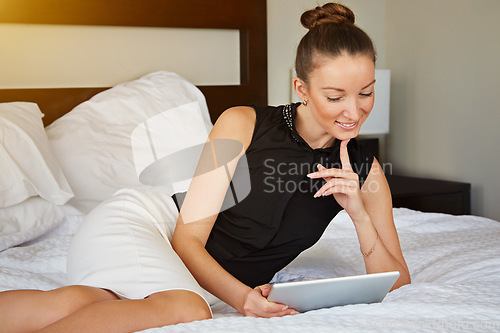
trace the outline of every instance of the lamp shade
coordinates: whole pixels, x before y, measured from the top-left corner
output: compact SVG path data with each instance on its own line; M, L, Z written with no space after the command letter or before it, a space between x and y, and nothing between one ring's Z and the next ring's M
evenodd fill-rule
M389 134L390 101L390 84L391 72L387 69L375 69L375 76L376 81L375 86L375 99L373 108L368 118L362 126L359 134L362 135L385 134Z

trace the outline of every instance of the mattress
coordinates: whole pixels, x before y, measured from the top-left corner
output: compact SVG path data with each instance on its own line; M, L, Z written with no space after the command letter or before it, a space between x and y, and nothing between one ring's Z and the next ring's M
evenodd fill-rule
M150 329L144 332L301 332L313 330L317 332L345 331L352 332L406 331L413 332L445 331L454 332L489 332L500 331L500 222L476 216L455 216L444 214L419 212L397 207L394 211L395 223L413 282L389 293L381 303L351 305L311 311L297 315L270 319L244 317L222 301L213 306L214 319ZM73 235L83 219L83 215L68 215L61 219L48 232L34 238L20 233L0 236L0 244L15 244L17 239L31 239L21 244L10 247L0 252L0 290L21 289L37 289L48 290L65 285L66 256ZM318 243L304 252L290 264L275 275L272 282L281 282L364 274L364 266L354 228L347 214L342 211L334 218Z

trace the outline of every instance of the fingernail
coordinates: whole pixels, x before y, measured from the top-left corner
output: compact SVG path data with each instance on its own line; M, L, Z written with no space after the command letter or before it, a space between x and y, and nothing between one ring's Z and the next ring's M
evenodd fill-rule
M282 311L284 311L288 309L288 307L286 304L282 309Z
M316 173L310 173L306 175L308 176L307 177L311 178L316 175L314 174Z
M294 310L290 312L290 315L296 315L300 313L298 312Z

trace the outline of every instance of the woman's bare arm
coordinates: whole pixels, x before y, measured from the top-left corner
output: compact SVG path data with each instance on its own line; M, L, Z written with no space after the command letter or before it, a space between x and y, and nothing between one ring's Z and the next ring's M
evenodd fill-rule
M265 298L266 294L261 288L250 288L235 278L222 267L217 262L205 249L206 242L215 222L229 184L229 181L225 172L214 172L202 175L193 179L183 203L172 241L173 247L201 286L245 315L270 317L290 314L291 309L283 309L283 305L270 302ZM227 110L220 116L209 136L208 146L218 139L235 140L241 142L243 149L242 153L227 165L231 178L234 173L238 161L244 153L249 145L252 137L255 124L255 113L253 109L246 107L238 107ZM217 156L209 163L216 163ZM200 165L206 162L200 160Z
M374 160L371 170L363 186L361 193L366 210L368 214L365 220L355 223L361 250L365 254L371 253L364 258L367 273L371 273L389 271L395 270L400 272L400 276L392 288L395 289L411 282L409 271L402 253L398 235L394 223L392 211L392 201L389 187L382 169L377 160Z

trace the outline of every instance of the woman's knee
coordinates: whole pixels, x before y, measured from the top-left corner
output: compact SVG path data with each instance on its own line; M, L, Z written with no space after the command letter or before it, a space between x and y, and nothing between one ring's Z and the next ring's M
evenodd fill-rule
M103 290L95 288L80 286L68 286L57 289L47 291L33 290L22 290L8 291L2 294L2 297L0 309L2 313L0 321L0 331L4 332L17 332L36 331L53 323L63 318L89 304L110 299L112 299L113 295Z
M78 285L69 286L63 287L53 291L53 304L60 303L59 309L64 316L72 313L86 306L91 304L106 301L119 299L116 295L106 290L98 288Z
M180 319L184 322L196 321L200 320L211 319L212 317L212 313L209 306L203 298L197 294L191 292L189 299L186 299L184 304L181 303L183 310L179 314Z
M148 297L151 301L158 304L158 308L164 309L167 312L161 315L177 323L189 322L208 319L212 319L212 313L208 304L201 296L193 292L185 290L170 290L172 291L159 292Z

